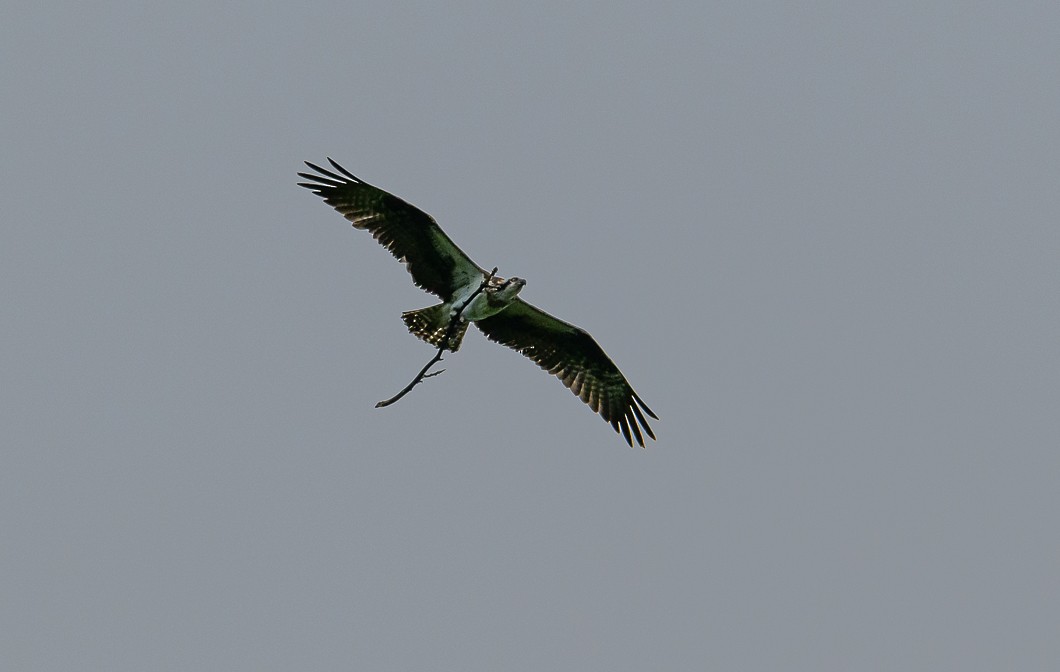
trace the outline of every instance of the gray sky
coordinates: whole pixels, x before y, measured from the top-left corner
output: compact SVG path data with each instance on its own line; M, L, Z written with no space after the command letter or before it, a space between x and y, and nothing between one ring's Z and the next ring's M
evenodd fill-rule
M289 6L57 2L9 6L0 25L1 310L0 667L12 670L951 670L1046 669L1060 659L1060 355L1060 86L1060 8L1052 3L364 3ZM658 415L658 442L634 451L549 375L473 331L446 371L388 410L372 406L404 385L433 352L405 332L399 313L433 303L378 245L294 183L302 161L327 157L428 211L479 264L529 279L524 298L591 331Z

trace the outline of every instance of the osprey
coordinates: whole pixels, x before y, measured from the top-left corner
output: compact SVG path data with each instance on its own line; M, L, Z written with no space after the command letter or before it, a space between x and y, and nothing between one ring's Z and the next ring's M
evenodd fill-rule
M298 184L313 191L351 222L355 228L367 230L400 261L404 262L416 285L442 299L440 304L403 313L402 318L412 334L439 348L457 352L469 323L474 323L489 339L518 351L561 380L563 384L622 435L632 448L634 437L640 446L645 446L641 430L654 440L655 436L643 414L658 418L638 396L614 363L588 333L541 310L517 297L526 282L522 279L493 277L476 264L443 232L432 217L408 203L357 178L333 160L327 159L336 172L305 162L315 173L297 173L308 181ZM452 334L443 345L446 334Z

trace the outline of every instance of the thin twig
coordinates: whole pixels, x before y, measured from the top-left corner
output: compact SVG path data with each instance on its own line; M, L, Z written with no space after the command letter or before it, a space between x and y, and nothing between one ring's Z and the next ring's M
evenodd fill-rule
M433 377L445 371L444 369L428 374L427 372L433 365L442 360L442 355L459 325L462 321L461 315L466 308L477 295L485 290L497 272L496 266L478 287L463 303L452 318L433 358L426 364L409 384L394 396L386 400L378 402L375 407L379 408L391 405L403 397L426 378Z

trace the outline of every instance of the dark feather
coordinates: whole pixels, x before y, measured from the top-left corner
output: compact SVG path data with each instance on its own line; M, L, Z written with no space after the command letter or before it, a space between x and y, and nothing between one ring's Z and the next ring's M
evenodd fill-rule
M518 351L558 378L615 429L632 447L634 439L641 446L645 446L641 428L651 439L656 438L641 410L653 418L658 418L637 395L617 367L589 334L575 326L562 321L517 298L509 307L497 314L474 323L489 339Z
M432 217L401 199L364 182L329 158L330 164L337 172L306 162L315 173L297 173L309 182L298 183L320 196L358 228L367 230L399 260L405 263L416 284L446 301L451 301L454 290L486 275L440 228Z

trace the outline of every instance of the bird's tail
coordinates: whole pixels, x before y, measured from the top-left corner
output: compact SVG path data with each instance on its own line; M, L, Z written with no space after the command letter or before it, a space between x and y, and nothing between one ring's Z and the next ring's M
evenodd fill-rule
M449 308L443 303L437 305L403 313L402 318L410 332L421 339L437 347L445 336L449 326ZM454 353L458 350L468 326L468 322L463 322L455 328L446 348Z

